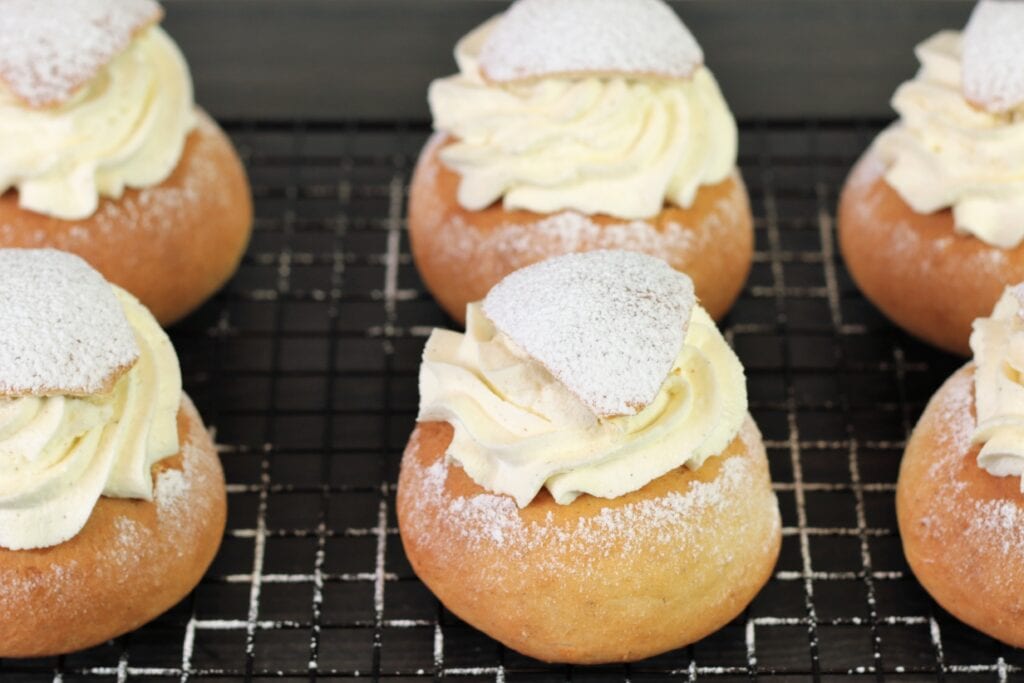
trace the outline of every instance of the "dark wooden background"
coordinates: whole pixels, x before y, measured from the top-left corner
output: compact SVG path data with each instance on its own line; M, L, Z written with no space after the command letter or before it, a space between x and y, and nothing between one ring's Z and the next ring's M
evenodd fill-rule
M216 116L230 119L427 120L425 91L430 79L455 70L451 52L456 38L508 4L499 0L166 0L166 27L182 46L193 68L198 100ZM686 0L671 2L704 47L707 59L737 116L742 119L821 119L886 118L892 115L887 103L894 87L917 69L912 46L938 29L962 27L974 3L968 0Z

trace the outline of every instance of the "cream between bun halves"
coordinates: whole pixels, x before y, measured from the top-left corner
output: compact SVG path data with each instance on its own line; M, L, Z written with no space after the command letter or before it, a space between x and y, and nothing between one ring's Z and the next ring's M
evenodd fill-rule
M721 318L739 294L752 262L753 236L748 197L736 166L738 129L695 38L662 0L517 0L508 10L468 33L454 48L459 73L433 81L428 94L436 132L423 150L410 187L409 226L412 252L424 282L447 313L461 321L468 303L481 299L501 278L515 270L554 255L598 249L624 249L656 255L692 277L697 294L713 318Z
M469 304L465 334L435 329L425 347L421 368L418 423L403 457L397 497L399 527L407 556L419 577L453 613L511 648L542 660L575 663L633 661L691 643L726 624L743 610L769 577L780 549L780 520L761 437L748 412L744 369L706 311L697 303L691 279L656 258L633 252L600 250L551 258L507 275L480 301Z
M137 296L163 325L175 321L194 309L224 283L237 267L252 227L252 206L246 174L228 138L193 101L192 81L185 59L172 39L159 26L162 10L154 0L7 0L0 15L0 247L51 247L78 254L110 280Z
M858 286L890 319L913 334L944 349L966 355L972 320L988 314L1006 285L1024 280L1024 51L1020 40L1024 32L1024 3L1016 1L982 0L976 7L964 31L942 30L916 47L920 70L898 88L891 101L900 118L880 134L851 172L842 193L839 210L839 236L844 259Z
M182 392L180 370L172 344L151 313L130 294L109 283L76 255L54 250L0 249L0 428L0 657L34 657L64 653L94 645L141 626L182 599L198 582L218 548L225 523L226 499L222 470L212 442L191 402Z

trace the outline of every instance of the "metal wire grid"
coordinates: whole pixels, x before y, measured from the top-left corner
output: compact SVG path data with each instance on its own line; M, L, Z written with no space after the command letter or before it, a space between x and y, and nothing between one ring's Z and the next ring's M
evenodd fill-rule
M408 175L427 133L425 126L236 124L228 127L248 164L256 200L257 229L242 267L225 292L173 331L187 387L216 433L229 483L229 523L222 550L201 586L182 604L143 629L88 652L40 661L0 661L0 676L21 679L194 679L274 676L479 681L726 679L756 677L822 680L851 673L865 680L1007 680L1022 673L1024 656L963 626L936 607L911 576L902 558L893 507L894 481L905 438L930 394L960 362L916 342L889 326L856 291L836 253L834 213L838 189L849 166L877 130L875 123L750 125L742 127L740 160L755 212L757 247L751 280L723 329L747 368L752 411L764 434L783 515L783 550L774 577L746 613L720 632L688 648L628 666L581 668L543 665L505 649L446 612L412 574L398 539L393 502L399 457L414 421L418 356L431 326L450 324L425 292L411 262L403 222Z

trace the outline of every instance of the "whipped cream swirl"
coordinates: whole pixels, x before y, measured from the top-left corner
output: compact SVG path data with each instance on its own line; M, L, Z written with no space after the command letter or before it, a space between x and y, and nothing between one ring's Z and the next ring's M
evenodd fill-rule
M1024 111L993 113L971 105L962 92L962 40L959 31L943 31L922 42L915 50L922 67L915 77L898 88L891 102L901 118L880 135L873 148L888 165L885 179L917 213L925 214L952 207L956 231L974 236L990 245L1004 249L1014 248L1024 240Z
M1024 283L1006 289L989 317L975 320L970 341L976 367L974 381L977 424L972 437L974 442L983 444L977 460L979 466L995 476L1024 476ZM1020 486L1024 492L1024 478Z
M736 163L737 126L709 69L699 65L689 79L629 78L623 76L540 79L499 85L485 82L478 64L479 53L498 16L460 40L455 51L460 74L434 81L428 94L435 127L457 140L440 151L442 161L461 175L457 200L467 210L480 210L502 198L505 209L524 209L540 213L568 210L633 219L649 218L660 212L666 202L689 208L700 186L716 184L728 178Z
M559 504L567 504L583 493L610 499L634 491L678 466L698 469L708 457L722 452L737 435L747 414L747 398L743 367L706 312L695 306L684 343L668 376L655 399L636 415L600 419L545 369L496 329L477 303L467 307L466 334L436 329L426 344L419 378L421 399L418 421L449 421L455 432L446 456L461 465L473 480L488 490L511 495L520 507L527 505L544 486Z
M65 220L86 219L96 211L100 196L119 198L126 187L141 188L159 184L173 172L182 154L186 137L195 124L192 84L188 68L179 49L163 30L155 25L143 30L128 47L67 102L52 108L29 108L7 89L0 86L0 192L17 188L20 207Z
M100 495L151 500L153 496L151 467L160 460L178 452L177 415L181 399L181 377L176 355L169 339L146 308L125 291L114 288L137 338L140 355L135 365L119 379L111 393L80 398L63 396L0 399L0 547L16 550L49 547L73 538L86 524Z

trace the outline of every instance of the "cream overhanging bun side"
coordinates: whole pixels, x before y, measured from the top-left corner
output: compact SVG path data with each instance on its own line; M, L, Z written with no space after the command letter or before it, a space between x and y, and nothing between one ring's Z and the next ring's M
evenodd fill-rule
M917 74L898 88L891 101L900 118L880 134L851 172L840 197L838 225L841 251L852 276L865 295L898 325L922 339L951 352L967 355L972 320L988 314L1006 285L1024 279L1024 87L1021 64L1024 47L1024 6L1017 2L981 0L964 31L941 31L918 45L915 51L921 65Z
M1024 645L1024 530L1024 384L1021 380L1024 369L1024 284L1006 289L989 317L976 320L971 338L974 359L952 375L932 398L914 430L901 465L896 499L900 533L906 558L919 581L940 605L967 624L1016 648Z
M482 299L501 278L522 267L561 254L604 249L625 249L655 255L692 277L699 298L715 319L724 315L742 288L752 262L753 236L749 201L736 165L738 129L693 35L662 0L518 0L504 13L484 23L459 41L454 52L460 73L433 81L428 96L436 132L422 152L410 186L409 229L414 259L426 285L449 314L461 321L467 304Z
M213 443L193 405L182 391L178 361L170 341L148 310L130 294L109 283L79 257L55 250L0 249L0 420L0 657L38 657L65 653L94 645L141 626L181 600L198 582L218 548L225 524L226 502L223 475Z
M466 333L435 329L426 344L421 367L418 423L403 457L397 496L398 524L406 553L417 575L454 614L511 648L540 660L583 664L637 660L689 644L720 628L744 609L771 574L781 543L780 520L761 437L748 413L743 367L696 298L691 280L658 259L631 251L593 251L549 259L512 273L499 282L482 301L468 305Z
M252 228L252 207L247 178L233 146L216 124L194 104L191 76L181 51L158 24L163 11L153 0L9 0L0 14L0 247L53 247L80 255L108 279L138 297L164 325L183 317L218 289L236 269Z

